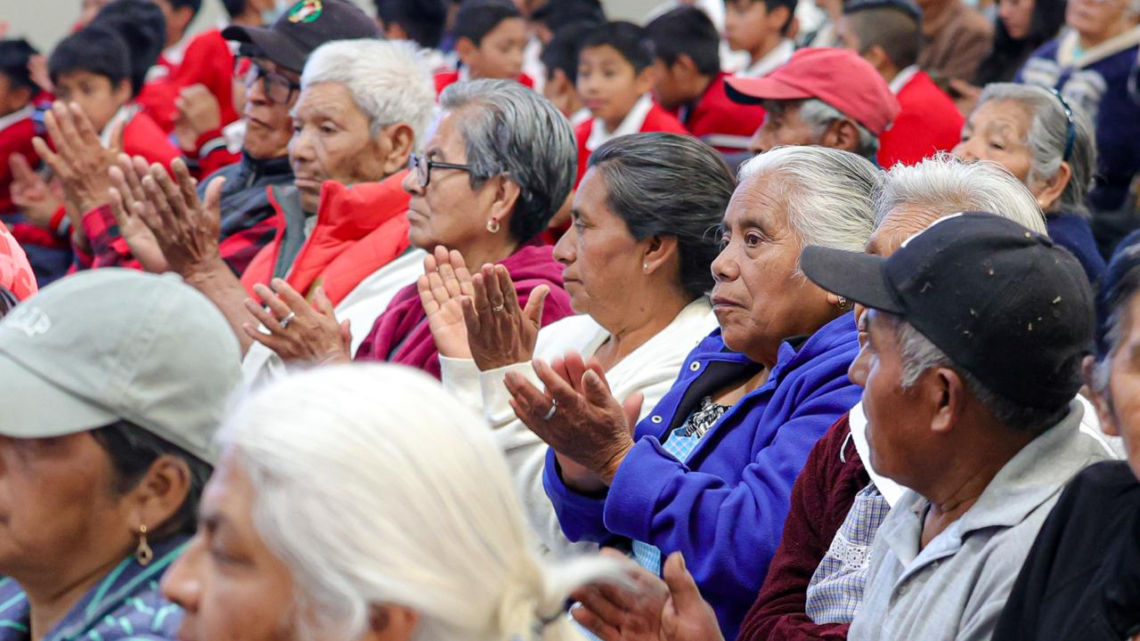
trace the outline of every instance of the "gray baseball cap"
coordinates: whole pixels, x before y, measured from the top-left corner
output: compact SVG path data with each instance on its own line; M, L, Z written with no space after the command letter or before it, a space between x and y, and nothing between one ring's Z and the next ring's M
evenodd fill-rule
M71 276L51 285L18 306L0 322L0 435L16 438L44 438L80 433L125 419L207 462L214 462L212 439L231 397L241 383L239 344L222 313L205 297L173 275L159 276L121 269L100 269Z

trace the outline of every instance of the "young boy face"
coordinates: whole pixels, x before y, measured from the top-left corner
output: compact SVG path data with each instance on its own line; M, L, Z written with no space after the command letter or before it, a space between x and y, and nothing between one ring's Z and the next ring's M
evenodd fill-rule
M27 105L31 98L31 93L27 88L14 89L8 77L0 72L0 117L17 111Z
M108 77L85 71L73 71L59 74L54 81L57 96L61 101L78 103L92 123L97 132L102 130L121 107L128 103L131 97L131 88L128 80L123 80L116 87Z
M640 97L652 87L652 67L638 74L631 63L616 49L608 44L584 49L579 53L578 89L585 105L595 117L602 120L611 129L622 121Z
M758 0L727 0L725 4L726 8L725 21L725 37L731 49L737 51L753 51L761 47L774 31L778 32L782 25L776 23L765 2Z
M523 58L523 51L527 43L527 33L526 24L521 18L509 18L499 23L493 30L487 33L477 48L469 40L463 39L468 46L460 52L463 62L470 70L472 79L496 79L513 80L518 79L522 72Z

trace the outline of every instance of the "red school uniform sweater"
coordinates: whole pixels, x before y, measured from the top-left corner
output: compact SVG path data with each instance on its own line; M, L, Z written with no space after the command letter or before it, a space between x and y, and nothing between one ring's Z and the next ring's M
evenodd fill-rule
M187 43L181 62L176 65L162 57L158 64L167 71L162 76L146 83L137 100L147 111L163 131L168 134L172 131L178 114L175 102L183 88L196 84L203 84L219 102L222 128L238 119L233 103L234 55L219 29L211 29L196 36Z
M766 111L758 105L742 105L731 100L725 90L725 78L731 75L721 71L713 80L704 93L695 103L680 108L675 115L690 133L725 154L747 152L752 137L762 124Z
M682 134L690 133L677 118L658 105L654 103L639 128L638 133L660 132ZM578 173L575 185L579 182L586 172L591 151L586 147L594 127L595 118L591 118L577 127L576 134L578 149Z
M8 160L14 153L22 154L34 169L38 164L39 160L32 144L33 138L37 135L34 119L35 107L29 103L29 105L8 115L0 116L0 214L10 213L14 207L11 199L10 188L12 177Z
M913 165L939 151L950 151L959 141L964 120L953 100L937 86L926 72L919 71L898 91L897 98L901 109L894 123L880 138L880 150L877 157L879 163L883 168L888 169L898 163Z

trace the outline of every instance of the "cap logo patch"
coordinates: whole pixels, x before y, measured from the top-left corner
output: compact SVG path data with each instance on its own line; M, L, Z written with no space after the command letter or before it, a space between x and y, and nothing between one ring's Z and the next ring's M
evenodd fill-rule
M295 5L289 12L287 18L290 23L309 23L313 22L319 18L323 11L323 3L319 0L303 0Z
M16 307L12 313L6 318L3 324L3 328L22 332L30 338L45 334L50 330L52 325L50 317L39 308L34 306L25 305Z

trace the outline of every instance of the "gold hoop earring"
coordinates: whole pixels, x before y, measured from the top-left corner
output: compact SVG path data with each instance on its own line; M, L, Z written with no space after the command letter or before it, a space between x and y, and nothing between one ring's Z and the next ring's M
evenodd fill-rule
M150 564L154 557L153 551L149 545L147 539L147 535L148 529L146 525L140 525L138 534L139 538L138 544L135 553L135 558L138 563L144 567Z
M501 226L497 219L492 218L487 224L486 228L489 233L495 234L499 232L501 228Z

